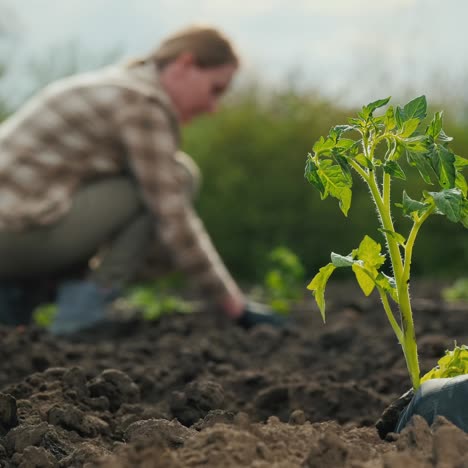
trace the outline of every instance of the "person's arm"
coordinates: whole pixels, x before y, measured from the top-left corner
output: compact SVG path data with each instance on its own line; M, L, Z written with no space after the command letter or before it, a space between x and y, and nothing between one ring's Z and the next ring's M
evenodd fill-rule
M243 294L224 265L202 223L192 207L184 189L177 178L175 154L177 150L176 138L166 112L155 103L151 104L143 102L119 112L118 125L122 141L126 149L131 167L136 178L141 187L144 200L155 217L156 227L162 242L167 248L177 267L191 279L207 297L212 298L232 318L236 318L243 314L246 302Z

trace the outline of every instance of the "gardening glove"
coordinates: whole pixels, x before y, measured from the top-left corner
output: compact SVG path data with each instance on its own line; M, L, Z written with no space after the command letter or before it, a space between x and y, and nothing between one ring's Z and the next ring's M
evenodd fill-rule
M438 416L443 416L465 432L468 432L468 374L449 378L443 378L433 379L423 382L417 391L409 404L400 415L395 431L398 432L402 431L411 419L412 416L417 414L423 417L430 426Z
M376 423L375 426L381 439L385 439L386 435L391 432L395 432L396 428L400 415L408 405L412 399L414 395L414 390L410 389L397 399L390 404L384 411Z
M248 329L261 324L268 324L277 327L283 327L287 322L286 318L274 313L266 306L262 304L254 302L249 302L244 309L243 314L235 321L238 325L246 329Z

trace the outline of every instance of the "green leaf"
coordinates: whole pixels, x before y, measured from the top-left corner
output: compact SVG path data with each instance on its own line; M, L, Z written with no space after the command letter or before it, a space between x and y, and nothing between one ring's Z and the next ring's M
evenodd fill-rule
M411 136L416 130L420 124L420 120L416 118L413 118L403 122L401 129L398 133L399 138L407 138Z
M461 207L460 221L462 225L466 228L468 228L468 199L467 201L466 198L462 200Z
M403 124L405 120L405 115L404 117L403 109L398 106L397 106L394 114L395 120L398 128L402 128Z
M435 140L438 138L442 130L442 112L436 112L433 118L426 131L426 134L430 136Z
M324 186L325 190L322 198L326 198L329 194L339 200L339 205L341 210L344 214L346 216L351 205L352 193L350 186L351 185L349 179L339 165L334 164L331 160L326 159L321 161L318 167L318 174Z
M330 131L329 137L335 137L336 141L340 138L343 133L348 132L353 130L357 130L355 125L335 125ZM354 140L350 140L353 141L354 143Z
M427 192L427 194L434 200L438 213L446 215L449 220L453 222L458 222L461 220L462 210L462 194L459 189L453 188L454 189L449 189L438 192Z
M335 146L335 142L333 139L329 138L325 139L322 135L315 143L313 147L313 152L318 155L321 154L325 154L329 153L331 149Z
M354 158L356 162L358 162L361 166L372 170L374 167L374 166L371 160L368 158L362 153L360 153Z
M403 109L404 120L406 121L410 119L416 118L417 119L422 120L426 117L427 113L427 104L426 97L423 95L414 99L406 104Z
M385 256L381 254L381 245L370 237L365 235L358 248L353 251L354 256L359 260L363 261L365 266L369 269L374 268L379 268L385 261Z
M408 217L413 218L412 213L416 213L420 215L426 211L431 206L425 203L411 199L404 190L403 192L402 204L396 204L403 209L403 214Z
M418 171L423 179L427 184L432 184L431 176L433 173L433 169L430 160L425 153L416 152L407 150L407 158L408 162L411 166L416 167Z
M384 118L383 122L387 130L389 131L393 130L396 126L396 122L395 117L394 110L393 106L390 106L387 110L385 115Z
M375 286L375 282L373 278L369 274L367 270L357 263L355 263L352 267L356 277L357 281L363 292L368 297L372 292Z
M349 267L353 265L355 261L354 260L352 256L353 255L343 256L332 252L331 255L331 260L333 265L338 268L343 267Z
M406 180L406 177L402 169L398 163L392 160L389 160L384 163L383 167L384 171L394 177L404 180Z
M375 286L375 280L379 274L378 269L385 261L385 256L381 254L381 245L368 236L366 235L361 242L358 248L351 253L356 260L352 266L358 282L365 295L367 296L371 293Z
M411 119L418 119L419 121L423 120L426 116L427 110L427 104L425 96L421 96L414 99L405 105L404 108L397 107L395 111L395 118L398 128L402 129L405 122Z
M460 156L459 155L455 155L455 165L456 169L460 171L468 167L468 159Z
M353 183L351 168L351 167L347 159L339 154L334 154L333 159L337 162L341 169L344 176L346 177L347 181L349 187L351 187Z
M455 155L448 149L443 146L434 144L432 147L430 154L431 162L432 166L441 186L446 189L453 188L455 185L456 174L455 161Z
M325 308L325 300L324 296L326 285L331 275L335 269L335 267L331 262L329 264L321 268L306 288L313 291L315 299L321 313L322 318L324 322L326 321Z
M380 272L375 280L377 286L384 290L388 294L389 294L396 303L399 303L398 298L397 287L395 279L386 275L382 272Z
M391 97L389 97L384 99L380 99L370 103L362 108L362 110L360 114L361 115L366 116L363 118L366 118L372 115L375 110L379 108L384 106L390 101Z
M404 246L406 241L405 237L397 232L385 229L379 228L379 232L380 231L387 234L393 238L394 238L397 243L402 246Z
M461 347L457 346L451 351L447 350L444 357L439 360L437 366L423 376L420 381L422 383L428 380L438 378L451 378L460 375L468 374L468 349L464 344Z
M468 186L467 182L465 178L462 173L457 172L457 174L455 182L455 187L459 189L462 193L464 197L466 197L468 193Z
M306 163L304 176L308 182L309 182L318 189L322 196L323 196L325 192L325 188L319 175L317 165L313 161L310 155L309 156Z

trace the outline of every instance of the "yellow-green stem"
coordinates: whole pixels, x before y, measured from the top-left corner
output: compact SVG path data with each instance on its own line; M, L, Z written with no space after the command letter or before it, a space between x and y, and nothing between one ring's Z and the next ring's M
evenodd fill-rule
M378 287L378 291L385 311L389 321L395 334L397 338L399 343L403 346L403 333L396 320L388 300L387 294L385 292L382 288Z
M409 294L409 265L405 255L405 265L403 262L397 241L393 236L386 232L385 235L394 275L397 286L397 300L400 312L403 337L399 340L402 346L405 359L414 390L418 388L420 383L420 372L412 312ZM384 186L385 194L381 195L375 179L374 175L368 173L364 170L358 164L353 162L352 166L361 176L365 180L369 187L378 212L383 230L391 232L395 232L391 216L389 191L390 189L390 181L386 178L387 174L384 174ZM408 264L408 269L404 268Z

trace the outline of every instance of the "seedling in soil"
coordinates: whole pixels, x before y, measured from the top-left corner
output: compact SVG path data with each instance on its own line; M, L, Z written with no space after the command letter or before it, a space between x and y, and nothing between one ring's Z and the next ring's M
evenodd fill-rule
M421 378L421 383L434 378L449 378L464 374L468 374L468 347L464 345L460 346L455 346L453 350L447 350L442 358L438 360L438 365Z
M446 288L442 291L442 295L445 300L450 302L459 301L464 301L468 300L468 277L463 277L457 279L452 286Z
M341 211L346 217L351 205L353 181L352 174L357 173L367 186L376 208L380 226L393 272L392 278L380 270L386 259L381 244L366 234L358 247L347 256L331 253L331 263L321 268L307 287L312 290L324 321L326 316L324 294L327 281L336 268L351 267L364 294L369 295L376 287L391 326L402 348L413 387L417 389L420 384L420 373L414 325L409 291L412 255L416 239L422 225L433 214L445 215L452 222L461 223L468 229L468 214L467 183L461 171L468 166L468 160L452 153L447 144L452 140L442 129L442 112L436 112L428 126L422 130L422 123L427 113L427 103L423 95L400 107L389 106L383 115L374 117L374 111L389 104L390 98L375 101L363 107L356 118L350 118L348 124L333 127L326 138L322 137L314 144L312 153L308 155L305 170L305 178L320 191L322 200L330 195L338 200ZM436 182L440 185L440 191L423 191L419 200L412 199L403 191L401 202L392 206L391 197L392 180L397 179L407 180L401 163L404 155L410 166L416 168L427 185ZM412 219L412 226L406 237L395 229L392 212L395 205L402 210L404 215ZM394 313L395 303L399 311L399 321ZM351 133L358 138L344 138Z
M168 293L165 289L164 285L159 284L156 282L149 282L140 284L132 287L126 295L125 300L126 306L141 311L143 319L150 321L157 320L163 315L178 313L189 313L193 312L193 308L191 304L178 297Z
M287 247L279 246L272 250L268 257L268 269L264 278L264 287L270 307L277 313L286 315L290 312L292 302L299 300L302 296L302 289L301 285L304 279L305 270L298 256Z

